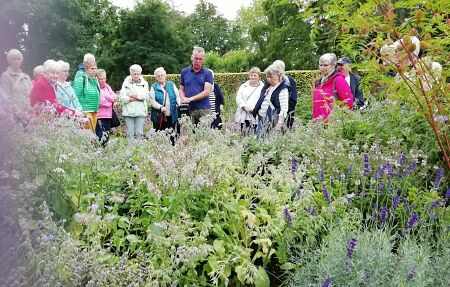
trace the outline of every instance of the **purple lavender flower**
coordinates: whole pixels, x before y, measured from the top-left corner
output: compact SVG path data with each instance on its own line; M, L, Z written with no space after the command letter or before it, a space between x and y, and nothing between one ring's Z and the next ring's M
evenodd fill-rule
M440 167L437 171L436 174L435 179L433 185L434 183L434 189L437 190L439 186L442 176L443 178L444 173L444 169Z
M394 212L396 210L399 204L399 197L400 196L396 195L393 200L392 208Z
M411 280L415 275L415 270L413 269L409 269L411 270L408 270L407 274L406 278L407 276L407 280Z
M406 227L408 228L406 229L411 229L416 226L419 220L419 216L415 213L413 213L409 219L408 219Z
M323 185L322 192L324 197L329 204L331 203L330 195L329 194L327 190L326 191L326 187L324 183Z
M391 176L393 172L393 168L391 164L386 164L386 169L388 177L389 176Z
M387 219L388 215L388 211L386 207L383 207L383 208L380 213L380 218L382 223L385 223Z
M378 204L376 203L374 204L372 209L375 211L378 210Z
M283 212L286 219L290 226L294 225L292 223L292 217L289 211L285 206L283 209Z
M449 187L446 192L445 196L446 200L449 200L450 198L450 187Z
M403 170L403 174L404 176L408 176L413 170L416 167L417 163L416 161L413 161L407 168Z
M324 173L322 169L321 169L319 173L321 183L322 182L324 182Z
M399 168L403 166L405 163L407 158L405 153L402 153L402 154L399 164Z
M301 190L302 189L298 188L295 194L296 194L297 197L300 197L301 195Z
M328 276L323 283L322 286L323 287L330 287L331 285L331 280Z
M430 208L430 210L435 208L438 207L442 206L445 201L444 199L439 198L439 199L431 203Z
M382 191L384 187L384 183L382 182L380 182L377 187L377 193L380 194L381 194Z
M434 222L436 220L436 216L435 215L431 215L430 218L430 220Z
M291 171L292 173L296 173L298 170L298 163L296 159L294 157L291 162Z
M309 207L305 207L304 210L308 212L310 215L314 216L318 215L318 214L315 208L308 206Z
M356 248L357 242L356 238L351 238L348 242L347 252L346 257L347 259L351 259L353 255L354 250L355 246Z
M367 153L365 153L364 156L364 175L367 176L370 174L370 168L369 157Z

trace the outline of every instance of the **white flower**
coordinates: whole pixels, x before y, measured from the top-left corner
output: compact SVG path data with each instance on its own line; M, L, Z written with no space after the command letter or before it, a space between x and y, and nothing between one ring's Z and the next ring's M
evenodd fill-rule
M56 168L52 171L58 174L65 174L65 173L64 169L63 169L59 167Z
M444 123L448 121L448 117L447 116L439 115L438 116L434 116L434 121L438 123Z

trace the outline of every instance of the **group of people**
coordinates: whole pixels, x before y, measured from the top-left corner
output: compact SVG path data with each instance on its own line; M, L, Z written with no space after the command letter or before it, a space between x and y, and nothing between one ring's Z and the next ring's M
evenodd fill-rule
M166 72L162 66L154 70L154 74L156 81L151 85L143 78L141 66L134 64L129 69L130 74L125 78L118 96L107 83L106 70L98 69L94 55L86 54L71 84L68 80L70 66L67 62L48 60L34 69L32 82L29 76L21 71L23 57L20 51L13 49L7 54L8 68L1 76L0 86L10 98L16 112L25 111L30 107L52 106L58 114L65 114L83 119L85 127L95 133L104 145L108 142L111 127L116 125L117 119L114 107L120 104L127 131L127 136L130 140L143 138L145 120L149 113L154 129L158 131L169 129L173 144L178 130L178 120L181 114L188 114L195 126L202 118L212 113L214 120L210 125L214 128L221 128L224 99L218 84L214 82L214 73L203 65L205 58L205 49L195 46L191 58L192 64L181 71L179 89L175 83L166 79ZM285 73L284 61L278 60L265 69L266 79L264 83L261 79L261 70L255 66L249 70L249 80L241 85L236 94L237 109L234 120L240 124L242 132L246 134L253 132L260 138L272 130L279 132L292 127L297 99L297 85L294 79ZM316 83L313 95L313 120L326 120L333 107L335 100L350 108L364 106L364 100L359 84L361 80L359 76L351 73L349 67L350 59L346 57L339 59L333 54L325 54L319 58L319 66L322 76Z

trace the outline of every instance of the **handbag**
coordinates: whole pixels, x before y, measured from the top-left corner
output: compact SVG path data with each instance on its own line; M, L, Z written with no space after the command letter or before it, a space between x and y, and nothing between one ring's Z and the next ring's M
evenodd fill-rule
M111 128L115 128L120 126L120 120L117 115L117 114L114 109L113 107L112 109L112 113L111 124Z
M159 111L157 115L157 119L159 127L160 131L164 125L165 127L166 121L167 123L167 118L164 112ZM165 107L167 96L167 92L164 87L164 98L163 102L162 107Z

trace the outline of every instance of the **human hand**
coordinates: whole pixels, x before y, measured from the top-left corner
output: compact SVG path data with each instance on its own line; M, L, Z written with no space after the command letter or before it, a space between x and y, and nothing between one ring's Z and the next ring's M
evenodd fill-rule
M166 112L166 107L161 107L160 110L162 113Z
M244 109L246 112L250 113L252 110L253 109L249 106L245 106Z
M84 113L82 111L78 110L76 110L74 114L76 117L81 117L79 118L84 117Z
M189 104L190 103L190 99L186 97L182 97L181 99L181 103L185 104Z

